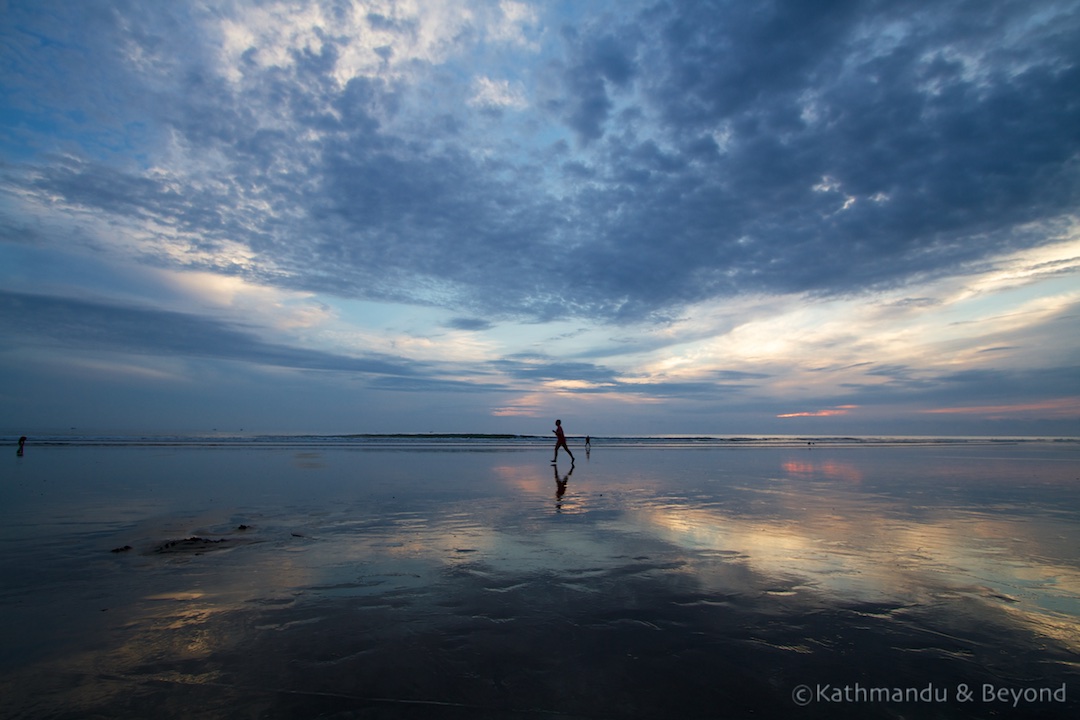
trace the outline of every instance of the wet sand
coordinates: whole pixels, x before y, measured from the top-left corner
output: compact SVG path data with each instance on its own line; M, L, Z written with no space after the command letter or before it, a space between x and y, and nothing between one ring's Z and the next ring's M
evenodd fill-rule
M276 447L28 447L24 457L5 460L0 511L1 717L664 718L1072 718L1080 708L1080 464L1075 443L947 447L706 448L602 447L552 468L549 448L467 450Z

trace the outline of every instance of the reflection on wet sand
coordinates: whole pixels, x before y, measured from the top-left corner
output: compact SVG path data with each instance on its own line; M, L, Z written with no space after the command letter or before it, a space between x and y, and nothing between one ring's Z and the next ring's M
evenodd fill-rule
M782 466L784 471L792 476L809 478L820 477L857 483L861 481L863 477L862 472L852 464L831 460L819 461L798 459L785 461Z
M575 467L572 463L567 473L560 478L557 465L553 464L552 465L556 487L556 494L555 492L556 502L555 506L557 512L561 513L563 508L563 498L566 492L569 479L573 472Z
M1053 627L1054 637L1080 652L1080 627L1068 618L1080 617L1080 572L1052 555L1061 552L1053 546L1053 540L1076 529L1058 522L1040 526L1033 534L1029 523L973 519L963 522L939 519L912 520L880 516L855 502L840 503L833 497L829 508L800 507L800 512L779 520L764 521L728 515L718 511L667 507L639 511L633 522L650 527L655 535L681 547L696 549L695 577L704 585L720 592L731 581L725 573L713 579L711 553L726 553L730 562L742 563L764 576L793 579L800 586L838 602L896 602L906 604L925 604L964 593L980 596L1033 628ZM1028 543L1023 555L1008 547Z
M0 687L15 717L176 714L197 706L206 717L235 717L238 706L253 716L327 715L376 711L392 717L499 717L508 712L600 717L715 717L718 706L739 717L891 717L986 716L987 706L796 708L789 694L799 683L1024 683L1042 677L1080 687L1075 661L1080 650L1080 524L1068 470L957 459L913 462L912 456L883 453L832 457L816 448L812 459L764 450L747 453L607 452L565 475L528 455L438 456L403 473L401 457L366 456L363 473L327 451L317 466L284 464L282 470L325 481L307 485L308 496L253 501L249 493L224 498L224 507L167 522L167 536L243 537L229 552L168 554L145 552L166 538L151 536L156 523L77 526L67 542L98 542L94 572L67 571L63 582L26 576L0 596L6 617L39 621L75 611L72 629L22 666L8 662ZM22 548L38 562L58 561L64 544ZM1074 700L1065 706L1042 706L1043 717L1069 717L1077 708ZM177 497L170 513L187 513L190 500ZM127 543L137 552L114 555L107 548ZM1027 473L1025 490L1012 481L1019 466ZM18 641L42 645L42 638L27 630ZM400 482L376 484L393 472Z

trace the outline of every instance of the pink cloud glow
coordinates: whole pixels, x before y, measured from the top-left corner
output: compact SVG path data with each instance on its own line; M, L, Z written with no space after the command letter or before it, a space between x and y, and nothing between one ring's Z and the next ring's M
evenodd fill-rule
M810 411L782 414L775 416L778 418L810 417L828 417L840 415L846 415L851 410L858 408L858 405L842 405L832 408L815 411Z

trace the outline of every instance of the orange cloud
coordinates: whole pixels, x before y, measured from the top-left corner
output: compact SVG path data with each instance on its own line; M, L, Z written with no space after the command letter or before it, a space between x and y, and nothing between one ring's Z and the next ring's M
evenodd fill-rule
M833 408L814 411L810 411L782 414L778 414L776 418L811 417L826 417L840 415L846 415L848 411L860 407L857 405L841 405Z

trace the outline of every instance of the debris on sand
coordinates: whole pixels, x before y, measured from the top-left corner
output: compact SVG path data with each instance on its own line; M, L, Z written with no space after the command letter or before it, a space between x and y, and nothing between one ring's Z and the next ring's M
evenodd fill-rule
M154 553L198 553L217 548L229 540L225 538L215 540L196 536L193 536L185 539L169 541L155 548Z

